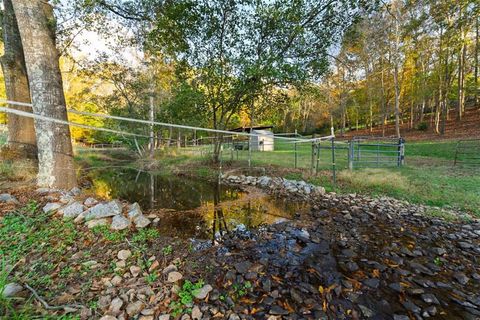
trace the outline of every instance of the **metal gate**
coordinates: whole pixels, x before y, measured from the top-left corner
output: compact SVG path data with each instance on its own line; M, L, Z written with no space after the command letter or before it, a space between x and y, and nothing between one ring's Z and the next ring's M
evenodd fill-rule
M457 143L455 152L454 165L461 164L459 165L480 166L480 138L474 139L467 139L459 140Z
M401 138L365 137L355 137L349 141L349 169L379 167L399 167L404 164L405 152L405 140Z

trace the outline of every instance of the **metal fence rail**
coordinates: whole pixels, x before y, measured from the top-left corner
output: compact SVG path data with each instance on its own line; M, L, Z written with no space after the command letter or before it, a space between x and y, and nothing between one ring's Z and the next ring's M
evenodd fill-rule
M455 152L454 165L480 166L480 138L476 138L474 139L465 139L457 141Z
M405 140L401 138L355 137L349 142L349 167L350 169L366 167L398 167L404 164L405 146Z

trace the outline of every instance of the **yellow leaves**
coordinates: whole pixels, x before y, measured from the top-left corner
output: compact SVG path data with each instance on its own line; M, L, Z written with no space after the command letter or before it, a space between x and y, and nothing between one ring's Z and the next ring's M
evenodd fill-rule
M378 269L374 269L372 272L373 276L377 278L381 277L380 276L380 271Z

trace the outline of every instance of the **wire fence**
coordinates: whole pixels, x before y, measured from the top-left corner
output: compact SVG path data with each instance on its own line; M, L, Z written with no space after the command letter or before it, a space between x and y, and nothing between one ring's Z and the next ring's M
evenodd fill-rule
M316 174L330 172L334 183L337 170L387 166L403 166L405 141L401 139L376 139L357 137L349 141L337 140L333 132L327 136L303 136L297 133L274 133L267 130L238 131L220 130L109 115L69 110L69 112L79 116L102 118L117 123L128 123L130 127L117 125L113 128L97 127L85 124L51 118L7 107L0 107L0 111L30 118L40 121L50 121L55 123L97 131L107 132L119 137L118 141L111 143L82 144L77 150L112 150L125 148L142 156L164 153L168 156L173 154L202 159L214 159L221 164L228 162L244 168L267 167L293 168ZM1 104L28 106L32 105L12 101L0 100Z

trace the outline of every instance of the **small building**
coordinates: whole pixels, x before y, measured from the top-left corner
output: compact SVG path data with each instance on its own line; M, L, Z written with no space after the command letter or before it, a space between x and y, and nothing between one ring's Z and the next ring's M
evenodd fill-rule
M243 132L255 134L255 136L246 137L243 141L239 141L234 144L235 149L246 149L251 148L252 151L274 151L274 135L271 130L274 126L256 126L252 128L248 127L240 127L229 131L236 132Z

